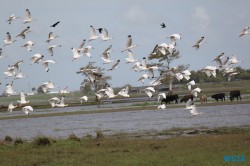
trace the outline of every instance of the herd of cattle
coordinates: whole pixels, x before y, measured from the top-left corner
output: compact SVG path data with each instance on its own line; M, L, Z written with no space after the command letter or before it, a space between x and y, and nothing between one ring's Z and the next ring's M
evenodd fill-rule
M171 95L167 95L166 98L165 98L161 100L161 104L165 102L166 104L170 104L171 101L175 101L176 105L177 104L179 99L179 95L178 94L175 94ZM241 101L241 97L240 90L233 90L235 91L230 91L229 95L229 99L232 101L235 99L233 98L237 98L237 102L240 98ZM218 102L219 100L224 101L225 101L226 96L225 93L216 93L218 94L214 94L210 97L216 100ZM183 96L180 100L180 104L182 102L187 102L190 98L193 102L194 96L191 94ZM206 95L202 95L201 97L200 95L200 102L202 103L207 102L207 97Z

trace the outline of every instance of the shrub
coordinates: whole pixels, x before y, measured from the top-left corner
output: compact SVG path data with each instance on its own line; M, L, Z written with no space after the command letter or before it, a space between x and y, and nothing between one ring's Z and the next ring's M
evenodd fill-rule
M24 143L23 139L21 138L16 138L14 142L15 145L22 144Z
M13 138L12 137L7 135L4 140L7 142L12 142L13 140Z
M80 141L80 137L79 139L75 134L70 134L68 138L69 140L76 141Z
M33 140L34 145L39 146L47 146L51 145L51 142L49 138L44 136L40 136L42 137L38 137Z

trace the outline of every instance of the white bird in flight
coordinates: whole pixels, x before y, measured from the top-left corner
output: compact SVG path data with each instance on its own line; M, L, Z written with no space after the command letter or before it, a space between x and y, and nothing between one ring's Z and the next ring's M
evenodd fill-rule
M249 30L249 26L248 26L244 28L240 34L239 37L241 37L250 33L248 30Z
M125 88L121 89L118 93L118 95L120 95L124 97L129 97L129 93L128 95L129 91L129 87L128 84Z
M153 92L155 92L155 89L152 87L148 87L144 89L145 93L151 98L153 96Z
M205 42L201 42L204 40L204 36L203 36L191 47L193 47L197 50L201 47L199 46Z
M102 41L107 41L113 39L113 38L109 36L107 29L103 28L102 27L102 31L101 35Z
M96 32L95 28L91 25L90 26L90 36L88 42L94 40L95 40L99 37L96 33Z
M26 9L25 14L25 18L24 16L23 22L24 24L29 23L32 21L36 20L38 19L32 19L31 14L29 10L30 9Z
M45 66L45 71L48 72L49 70L49 64L53 64L57 63L53 60L47 60L43 62L44 68Z
M20 96L20 100L18 100L16 101L20 104L20 108L23 104L24 105L29 103L29 100L26 100L26 97L23 91L21 91Z
M58 37L60 36L58 36L53 34L53 32L50 32L48 35L48 40L45 42L49 43L52 39L53 40Z
M11 102L10 104L9 102L8 108L9 109L6 111L11 112L13 111L13 109L17 108L17 105L15 105Z
M166 104L164 103L160 105L159 105L157 109L158 110L162 109L162 110L166 109Z
M122 52L127 51L125 50L130 50L136 47L136 46L140 46L138 45L132 45L132 39L131 35L128 35L127 43L126 44L126 48L121 51Z
M10 23L16 19L21 18L17 16L16 17L13 13L11 16L9 16L8 20L5 21L8 22L10 24L12 24Z
M192 91L191 90L191 87L195 85L195 81L193 80L191 81L186 84L188 88L188 90Z
M3 40L5 44L4 46L10 45L11 44L15 42L16 42L16 40L12 40L11 36L9 32L7 32L6 35L6 39Z
M133 54L131 50L129 50L128 53L128 58L125 58L127 64L128 63L133 63L139 61L135 59L134 58Z
M22 46L20 47L25 47L28 51L32 51L32 46L34 46L34 42L33 42L29 40L30 41L28 41Z
M41 61L43 59L44 55L38 54L34 54L30 59L32 64L35 63L37 63L38 65L39 61Z
M48 51L51 56L53 56L53 49L57 47L61 47L61 45L52 45L48 47Z
M22 109L26 115L29 115L31 110L33 113L33 108L30 106L26 106L22 108Z
M79 99L82 104L84 100L86 103L88 101L88 97L86 96L81 96L83 97L79 97L81 98Z
M189 99L186 104L186 110L189 110L192 115L194 116L202 114L203 113L198 112L196 106L192 101L193 100Z

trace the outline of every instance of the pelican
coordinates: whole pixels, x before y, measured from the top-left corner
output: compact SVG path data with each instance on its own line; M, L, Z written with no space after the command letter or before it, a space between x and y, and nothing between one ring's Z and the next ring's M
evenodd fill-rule
M102 27L102 31L101 35L102 41L106 41L112 39L113 39L113 38L109 36L107 29L103 28Z
M53 32L50 32L48 35L48 40L45 42L49 43L52 39L53 40L58 37L60 36L58 36L53 34Z
M191 86L194 86L195 85L195 81L193 80L191 81L186 84L188 88L188 90L192 91L191 90Z
M88 42L94 40L95 40L99 37L96 33L95 29L91 24L90 27L90 36Z
M18 105L13 105L12 101L10 104L9 102L8 109L7 111L10 112L14 111L12 110L18 107L16 106Z
M35 63L37 63L38 65L39 61L41 61L43 59L44 55L38 54L34 54L30 59L32 64Z
M17 41L15 40L13 40L12 41L11 36L9 32L5 33L7 34L6 37L7 38L3 40L5 44L4 46L10 45L11 44L15 42Z
M81 98L79 99L82 104L84 100L86 103L88 101L88 97L86 96L81 96L83 97L79 97Z
M13 13L10 17L9 15L8 21L7 19L6 22L9 22L10 25L12 21L21 17L16 16L15 17Z
M26 100L26 99L25 95L23 91L21 91L20 96L20 100L18 100L16 101L20 104L20 108L23 104L24 105L29 103L29 100Z
M198 112L194 103L193 104L191 99L189 99L186 104L186 110L189 110L192 115L194 116L202 114L203 113Z
M25 47L28 51L32 51L31 47L34 45L34 42L30 41L28 41L22 46L20 47Z
M24 24L29 23L32 21L36 20L38 19L32 19L31 14L29 10L30 9L26 9L25 14L25 16L23 20Z
M129 93L128 95L129 90L129 86L127 85L125 88L121 89L118 93L118 95L120 95L124 97L129 97Z
M155 92L155 89L152 87L148 87L144 89L145 93L151 98L153 96L153 92Z
M25 39L26 35L25 37L26 33L31 32L29 29L30 29L30 26L27 26L26 28L19 33L16 37L20 37L24 39Z
M139 61L134 59L132 51L129 50L128 53L128 58L126 58L124 59L128 62L125 63L133 63Z
M117 60L112 66L109 70L108 68L107 71L110 71L115 69L118 68L118 64L120 63L120 60Z
M249 26L248 26L244 28L240 34L239 37L241 37L250 33L248 30L249 30Z
M47 60L43 62L44 68L45 66L45 71L48 72L49 70L49 66L48 68L49 63L53 64L57 63L53 60Z
M132 39L131 35L128 35L127 44L126 43L126 48L121 51L122 52L127 51L125 50L130 50L136 47L137 46L139 45L132 45Z
M30 115L29 114L31 110L33 113L33 108L30 106L26 106L22 108L22 109L26 115Z
M195 43L196 44L191 47L194 47L197 51L199 49L200 45L204 43L205 42L201 42L204 40L204 36L203 36Z
M53 49L57 47L61 47L61 45L52 45L48 47L48 51L51 56L53 56Z

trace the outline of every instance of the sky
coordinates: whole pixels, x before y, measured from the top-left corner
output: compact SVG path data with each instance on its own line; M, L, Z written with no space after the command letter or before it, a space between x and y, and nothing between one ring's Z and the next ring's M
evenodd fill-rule
M54 82L58 89L62 89L68 85L70 91L79 90L80 85L85 76L76 73L80 67L87 65L89 61L95 61L96 65L108 69L112 64L104 65L100 55L109 45L112 45L111 59L116 60L121 60L118 68L112 71L105 72L113 78L109 82L112 87L119 87L129 84L133 86L139 86L143 85L138 79L144 72L137 73L130 69L133 64L126 64L124 59L128 56L126 52L121 53L121 50L125 48L128 34L132 36L134 44L142 45L133 49L133 53L136 59L140 60L144 57L148 57L156 44L167 43L171 43L167 37L175 33L182 34L182 39L177 41L176 49L178 49L181 57L171 63L171 66L186 65L190 65L189 69L195 71L199 70L208 65L217 65L211 60L222 52L227 56L235 55L244 62L237 65L249 69L250 67L250 35L239 38L239 34L246 26L250 26L250 11L249 9L250 1L246 0L237 1L231 0L213 0L209 1L189 0L146 0L131 0L121 1L111 0L101 1L93 0L89 1L81 0L68 1L64 0L22 0L22 3L18 0L1 0L0 31L0 36L3 41L8 31L17 41L11 45L3 47L4 41L0 42L0 46L3 50L3 54L5 58L0 59L0 94L6 89L4 86L14 80L14 90L18 92L22 90L25 92L30 92L32 87L36 88L45 82L50 81ZM86 43L85 46L90 45L95 48L91 50L92 58L84 56L72 62L72 54L71 47L78 47L83 39L88 39L90 35L90 24L97 28L106 28L114 39L103 42L99 39ZM27 77L20 80L15 80L12 78L5 79L6 75L4 73L7 69L8 65L11 65L20 60L25 60L21 66L21 70ZM52 59L57 63L50 65L50 72L45 72L44 67L40 64L31 64L30 57L38 53L44 55L44 60ZM33 18L38 19L28 24L23 24L22 20L24 17L26 9L29 9ZM29 25L32 32L27 34L25 39L14 37L20 32ZM205 44L201 46L199 50L195 50L192 46L201 36L205 37ZM62 47L54 49L54 56L50 56L46 48L53 44L62 45ZM21 46L30 39L35 43L30 52ZM59 37L49 43L44 42L47 40L49 32L52 32ZM11 14L22 18L14 20L10 26L6 21ZM54 28L49 26L58 21L61 22ZM164 22L167 28L162 29L159 25ZM148 63L158 62L157 60L148 61ZM148 80L144 85L148 85Z

